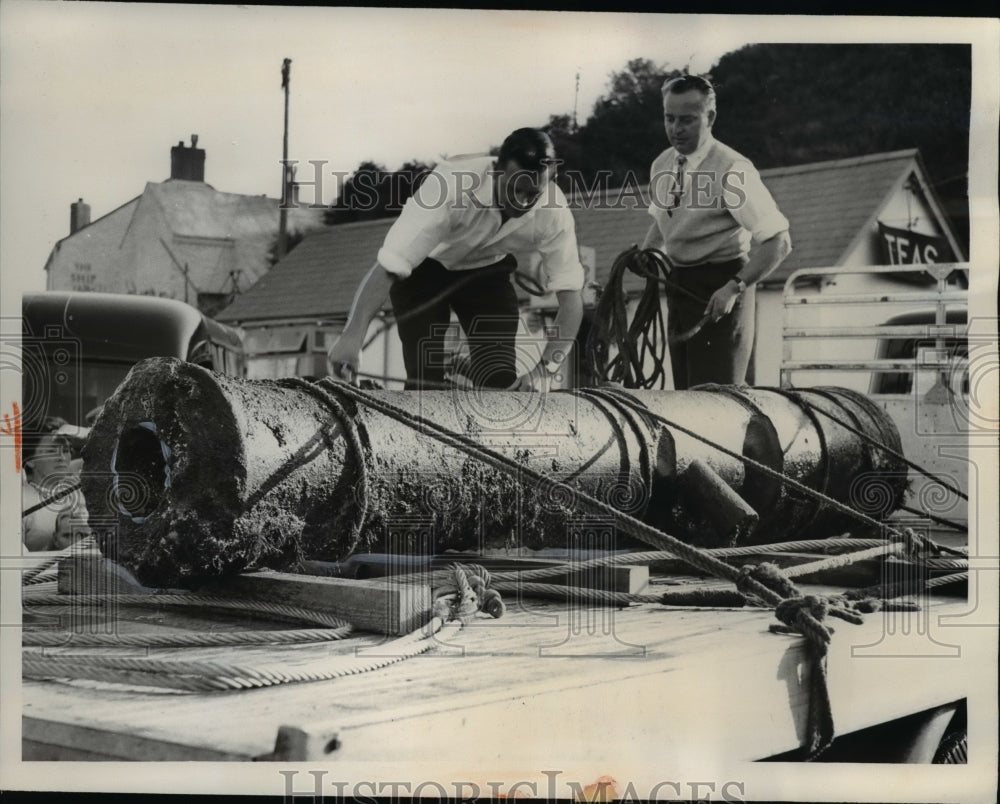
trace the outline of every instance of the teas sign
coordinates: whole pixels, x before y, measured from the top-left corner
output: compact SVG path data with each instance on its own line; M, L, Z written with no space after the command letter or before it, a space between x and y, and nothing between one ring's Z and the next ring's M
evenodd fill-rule
M889 227L879 222L878 226L882 255L885 264L900 265L954 262L955 257L946 239L942 237L935 237L906 230Z

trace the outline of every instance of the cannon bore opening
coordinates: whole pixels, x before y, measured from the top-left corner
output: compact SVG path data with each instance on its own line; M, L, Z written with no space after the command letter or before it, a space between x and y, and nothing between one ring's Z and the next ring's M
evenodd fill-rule
M120 511L138 522L144 521L161 503L170 485L169 448L157 435L155 425L147 421L122 431L115 446L112 464L114 491Z

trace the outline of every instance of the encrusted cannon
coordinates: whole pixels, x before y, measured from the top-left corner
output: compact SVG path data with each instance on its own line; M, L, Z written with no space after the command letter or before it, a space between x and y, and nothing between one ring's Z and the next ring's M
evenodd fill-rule
M370 391L360 394L332 382L233 379L172 358L155 358L138 364L106 404L85 448L82 486L102 550L151 586L189 586L209 578L259 567L290 568L305 559L338 560L354 552L434 552L502 547L572 547L596 527L611 538L613 548L637 545L616 511L701 547L769 542L839 533L858 524L822 500L865 504L882 515L898 508L905 490L906 466L878 443L900 452L899 434L883 411L861 394L838 388L786 391L713 386L684 392L596 389L538 394L495 391ZM820 494L808 495L781 482L781 474Z

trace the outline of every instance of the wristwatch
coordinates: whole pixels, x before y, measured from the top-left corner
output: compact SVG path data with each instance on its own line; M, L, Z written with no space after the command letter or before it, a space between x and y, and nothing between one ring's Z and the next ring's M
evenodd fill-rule
M550 376L556 375L560 370L562 365L563 359L562 353L557 353L552 357L554 358L547 361L540 361L546 373Z
M747 286L744 280L737 276L733 276L730 280L736 284L739 293L746 292Z

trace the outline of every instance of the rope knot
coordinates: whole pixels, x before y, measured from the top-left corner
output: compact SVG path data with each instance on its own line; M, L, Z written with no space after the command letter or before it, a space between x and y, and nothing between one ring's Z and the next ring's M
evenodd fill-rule
M935 556L940 555L940 547L932 540L916 532L911 528L905 528L901 535L906 555L913 560L920 561L924 559L929 555Z
M776 596L781 599L798 598L800 594L795 586L775 563L765 562L758 565L746 565L739 569L739 576L735 582L737 589L744 594L752 595L765 601Z
M813 595L783 600L775 609L775 615L785 627L771 627L775 631L781 633L797 632L807 637L819 650L822 655L831 641L832 630L823 623L830 609L827 599Z
M450 577L433 592L432 613L447 622L453 619L468 620L478 611L483 611L494 618L501 618L505 611L505 606L498 591L489 587L491 578L486 568L480 565L463 565L456 563L449 567Z

